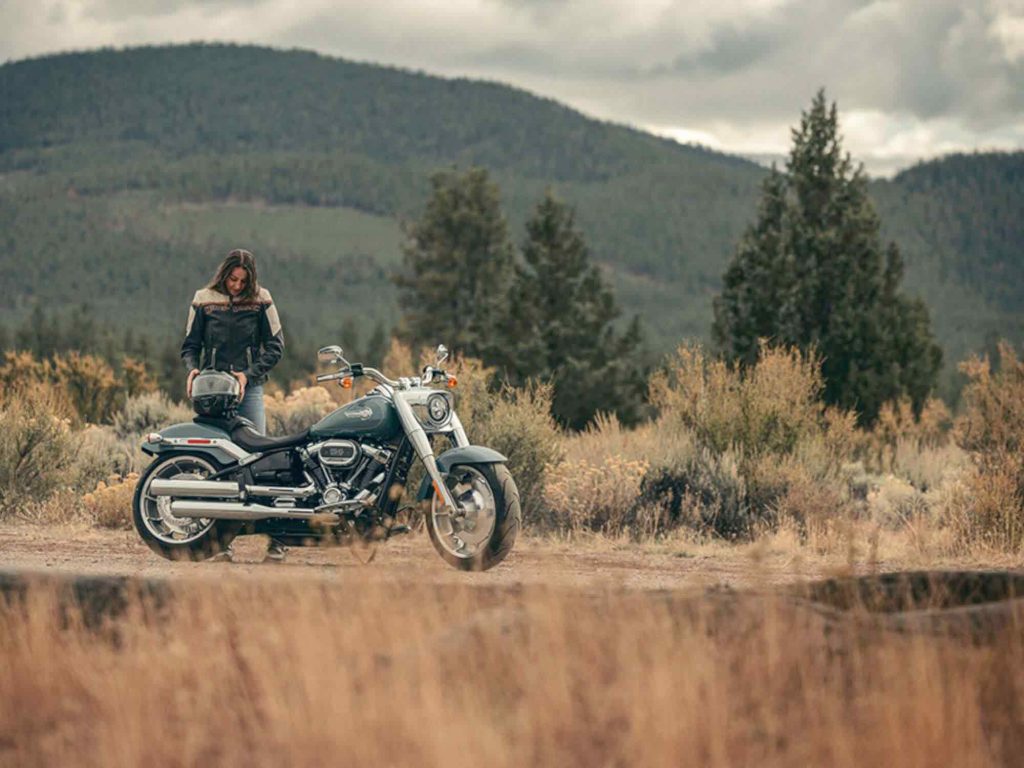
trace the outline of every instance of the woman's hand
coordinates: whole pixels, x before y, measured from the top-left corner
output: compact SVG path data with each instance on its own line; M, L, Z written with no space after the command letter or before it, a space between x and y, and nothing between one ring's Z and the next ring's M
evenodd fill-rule
M231 372L236 378L239 382L240 386L240 391L239 396L240 400L244 395L247 383L247 377L245 373L239 372Z
M194 379L200 372L198 369L193 369L188 373L186 388L187 396L191 399L192 383Z

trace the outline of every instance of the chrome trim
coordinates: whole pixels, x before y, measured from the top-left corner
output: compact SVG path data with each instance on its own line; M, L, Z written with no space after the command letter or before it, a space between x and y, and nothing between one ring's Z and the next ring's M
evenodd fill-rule
M251 460L261 454L250 454L232 441L220 438L206 438L198 437L162 437L161 445L166 445L191 449L201 449L219 448L240 462L247 459ZM200 443L190 443L189 440L200 440L205 441Z
M153 479L149 486L149 494L154 497L197 498L227 498L236 499L240 497L238 482L228 481L181 480ZM280 486L246 485L244 489L247 496L259 496L304 499L316 493L316 486L312 483L300 487Z
M238 484L234 482L217 481L195 480L154 479L149 484L149 495L156 497L172 496L190 498L218 497L225 498L238 498L239 494Z
M445 484L437 465L430 442L421 424L413 412L412 407L404 397L394 397L394 404L403 427L416 453L424 465L436 489L441 495L446 506L451 509L457 509L454 498Z
M333 514L324 514L314 509L296 509L258 504L244 504L236 502L210 501L175 501L171 503L171 511L176 517L195 518L243 520L247 521L274 518L312 520L321 519L327 522L336 522L339 518Z
M333 439L324 441L309 449L311 453L315 451L321 463L326 466L344 468L350 467L356 464L359 460L362 454L361 446L358 442L346 439ZM341 459L325 456L323 450L334 446L342 446L351 447L353 452L351 456L347 458Z
M460 419L453 409L450 420L450 426L455 436L456 447L467 447L470 443L467 434Z

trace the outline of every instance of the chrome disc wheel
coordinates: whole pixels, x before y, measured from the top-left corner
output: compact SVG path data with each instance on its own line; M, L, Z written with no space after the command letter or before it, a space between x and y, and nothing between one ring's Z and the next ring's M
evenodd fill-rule
M496 505L494 493L484 475L473 466L461 466L453 469L445 481L458 507L456 512L446 509L442 500L435 494L432 499L431 510L432 521L438 541L445 550L458 558L470 559L486 546L494 532L496 523Z
M141 517L148 531L155 537L164 543L178 545L190 543L207 533L214 524L215 520L204 518L186 518L175 516L170 509L174 497L166 496L155 497L149 493L149 487L153 479L171 479L176 480L203 479L215 473L216 469L204 459L194 456L171 457L149 475L140 495Z

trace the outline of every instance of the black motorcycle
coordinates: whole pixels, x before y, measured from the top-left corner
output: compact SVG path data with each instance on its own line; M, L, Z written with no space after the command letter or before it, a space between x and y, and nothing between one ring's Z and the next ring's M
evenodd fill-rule
M204 560L224 550L238 534L266 534L289 546L314 546L326 543L371 544L408 531L421 512L433 545L444 560L462 570L487 570L502 561L512 548L522 522L519 494L503 455L487 447L471 445L452 404L455 379L439 367L447 358L447 350L439 345L435 365L424 367L421 376L391 380L374 368L346 361L338 345L319 350L320 360L340 367L338 372L317 376L319 382L335 380L348 389L361 376L377 383L369 393L341 407L301 433L280 437L264 437L230 409L219 415L205 415L146 436L141 450L155 457L138 482L133 502L134 525L151 550L169 559ZM400 507L415 458L422 464L424 475L413 504ZM447 442L453 446L435 456L433 444Z

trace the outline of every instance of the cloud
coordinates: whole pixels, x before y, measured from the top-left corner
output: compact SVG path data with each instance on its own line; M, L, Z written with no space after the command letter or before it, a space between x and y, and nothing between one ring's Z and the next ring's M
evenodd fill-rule
M329 54L447 74L499 79L566 102L596 116L688 136L700 136L726 150L776 152L788 145L788 129L821 85L839 102L849 143L880 159L904 152L928 156L941 147L1012 146L1024 133L1024 0L647 0L640 4L627 0L316 0L5 0L0 6L0 58L13 58L64 49L212 39L310 48Z

